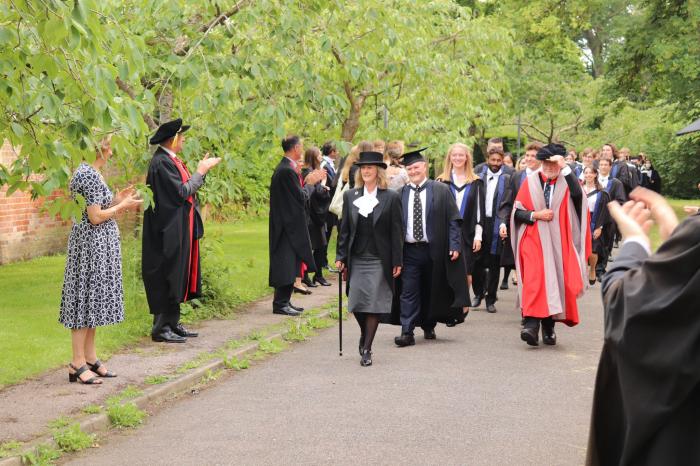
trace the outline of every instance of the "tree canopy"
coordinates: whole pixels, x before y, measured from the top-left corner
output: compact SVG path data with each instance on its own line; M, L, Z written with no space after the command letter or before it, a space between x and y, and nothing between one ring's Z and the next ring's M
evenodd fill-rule
M483 135L512 130L519 114L527 137L573 144L600 144L620 134L619 127L634 121L647 130L629 145L664 158L664 144L674 144L667 131L698 112L698 7L678 1L534 1L374 0L212 0L197 2L182 0L11 0L0 5L0 134L22 150L15 164L0 168L0 184L42 196L66 187L73 169L82 159L92 160L96 141L106 132L114 132L115 161L126 180L139 179L150 156L146 139L158 123L179 115L193 125L183 156L190 162L207 150L225 158L224 166L211 176L203 193L205 201L218 205L232 203L256 207L265 205L270 169L279 156L279 138L292 131L317 144L333 139L345 147L361 138L402 139L430 144L433 157L439 159L448 145L458 140L474 144ZM51 209L66 216L76 211L73 203L60 199Z

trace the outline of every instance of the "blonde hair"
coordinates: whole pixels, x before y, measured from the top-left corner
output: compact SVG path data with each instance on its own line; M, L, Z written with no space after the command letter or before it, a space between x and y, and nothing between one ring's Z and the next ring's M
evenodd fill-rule
M472 158L472 154L468 146L462 143L456 143L451 145L447 152L445 159L443 171L441 175L439 175L437 179L443 181L450 181L451 179L453 166L451 160L452 152L457 149L463 149L468 157L465 163L466 182L470 183L479 178L474 172Z
M353 166L358 159L361 152L366 152L373 151L373 146L372 142L366 141L362 141L352 148L346 159L342 169L341 178L343 182L347 183L349 179L349 175L351 167Z
M386 150L386 144L384 140L378 140L380 139L373 141L373 150L381 153L384 154Z
M388 182L385 168L375 165L377 168L377 187L383 189L387 189L388 185ZM362 178L360 169L358 169L355 174L355 189L364 187L364 181Z

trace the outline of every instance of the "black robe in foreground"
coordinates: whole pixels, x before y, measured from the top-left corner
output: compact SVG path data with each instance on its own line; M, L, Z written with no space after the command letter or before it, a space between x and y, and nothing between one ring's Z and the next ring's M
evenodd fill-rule
M428 180L426 187L426 224L431 256L433 261L433 275L429 308L421 310L421 315L415 324L419 328L423 320L429 315L433 321L453 325L464 322L463 307L471 306L467 286L465 262L460 259L451 262L448 251L459 251L462 255L461 218L455 202L449 189L444 183ZM402 285L401 275L395 281L395 290L390 323L400 326L400 297ZM403 237L406 237L408 202L410 188L408 184L401 189L403 221Z
M605 340L597 373L587 460L587 465L683 465L700 464L700 314L700 216L695 215L682 222L656 253L649 257L643 247L633 242L624 244L602 283L605 318Z
M188 200L191 195L194 200L194 235L195 241L203 236L203 227L196 195L197 190L203 185L204 177L195 171L185 184L175 163L168 153L159 147L155 152L149 164L146 182L152 190L154 205L144 211L142 243L142 273L147 299L151 314L171 313L183 300L198 297L201 293L201 274L199 253L190 260L190 248L192 243L190 235L189 216L192 204ZM197 267L196 292L187 292L191 267Z
M315 187L308 185L302 188L299 177L290 160L284 156L277 166L271 178L270 193L269 238L269 285L273 287L281 287L293 284L296 277L300 275L300 269L302 260L307 266L307 272L316 272L307 223L307 216L306 211L311 191Z

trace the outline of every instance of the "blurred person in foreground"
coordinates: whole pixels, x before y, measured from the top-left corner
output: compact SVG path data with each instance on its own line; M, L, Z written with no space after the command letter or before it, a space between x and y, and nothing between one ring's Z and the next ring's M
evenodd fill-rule
M597 374L587 457L587 465L661 465L700 464L700 446L697 441L700 424L697 414L700 410L700 319L697 312L700 299L700 216L691 216L679 224L674 211L664 198L650 190L638 188L630 193L631 200L622 206L613 201L607 205L624 240L610 271L603 278L602 289L604 309L604 343ZM648 234L652 220L658 223L662 244L653 255Z

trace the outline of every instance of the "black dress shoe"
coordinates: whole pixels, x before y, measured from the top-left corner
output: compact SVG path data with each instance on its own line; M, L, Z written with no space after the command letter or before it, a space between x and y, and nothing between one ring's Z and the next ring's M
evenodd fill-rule
M290 302L288 305L291 309L299 313L303 313L305 309L304 307L294 305Z
M508 282L505 278L500 285L500 290L508 290L509 288Z
M361 366L365 367L370 366L372 365L371 352L370 350L364 350L362 351Z
M538 339L538 333L537 329L531 328L523 328L520 333L521 339L531 346L539 346Z
M594 286L596 283L596 279L589 279L589 284L590 286Z
M197 337L199 333L195 332L191 332L186 329L183 325L179 323L176 327L172 329L173 333L174 333L182 337Z
M319 286L315 284L310 278L306 277L305 277L301 280L303 284L311 288Z
M436 334L434 329L430 329L428 330L424 330L424 339L429 340L435 340L436 338Z
M478 308L481 303L483 299L483 297L475 296L472 300L471 307L474 308Z
M293 292L305 295L309 295L313 293L310 291L311 290L299 288L295 286L293 288Z
M175 333L169 328L164 328L160 332L156 334L152 334L152 341L156 342L175 343L183 343L187 341L187 339Z
M556 335L554 331L553 322L549 325L543 321L542 328L542 340L545 345L552 345L550 346L556 345Z
M400 347L403 347L415 345L415 339L413 335L407 334L403 334L400 336L395 338L394 340L396 345Z
M273 314L276 314L290 316L297 316L301 315L301 313L288 307L282 307L284 308L277 309L273 309Z
M494 304L488 304L486 308L487 312L492 313L496 313L497 311Z
M332 285L322 276L320 277L314 277L314 282L320 284L321 286L325 286L327 287Z

